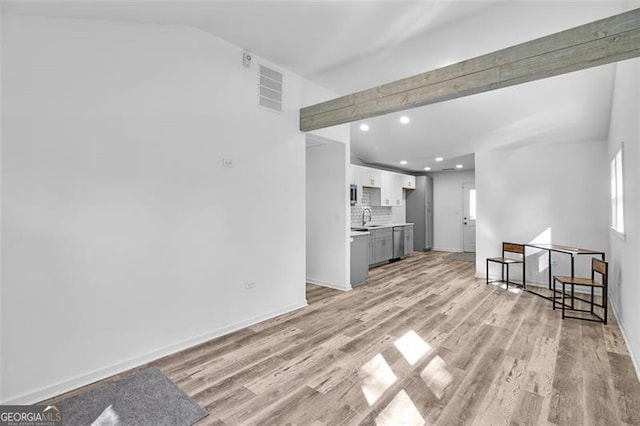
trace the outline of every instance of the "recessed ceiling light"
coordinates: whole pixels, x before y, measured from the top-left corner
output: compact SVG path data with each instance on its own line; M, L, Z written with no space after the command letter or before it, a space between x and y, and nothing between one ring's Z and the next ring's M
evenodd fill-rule
M425 172L426 171L430 171L431 169L431 167L424 167Z
M462 164L458 164L457 163L456 168L459 169L463 168L463 165Z
M399 121L403 124L408 124L410 121L410 117L406 116L401 116L403 117L400 117Z
M435 161L439 162L443 161L443 157L437 157L436 156Z
M400 162L401 165L406 165L407 163L407 161L405 160L403 160L401 161Z
M368 131L370 128L368 124L364 123L360 125L360 130L364 132Z

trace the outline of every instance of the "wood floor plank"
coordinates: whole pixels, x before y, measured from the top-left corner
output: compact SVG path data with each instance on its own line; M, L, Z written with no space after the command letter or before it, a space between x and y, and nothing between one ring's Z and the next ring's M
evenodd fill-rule
M548 420L554 424L563 425L580 425L584 424L583 389L583 380L581 376L561 375L556 375L553 382L552 395L550 399L551 403L549 410Z
M581 342L582 346L582 355L585 419L586 424L599 425L605 425L609 423L620 423L619 411L617 406L611 369L604 334L603 325L598 323L584 323L581 328L582 336Z
M482 354L471 373L465 378L441 415L437 420L437 424L442 425L447 425L459 423L465 424L469 424L477 417L483 417L483 413L480 412L480 408L483 401L486 397L490 397L487 392L499 371L505 356L504 350L490 346Z
M475 277L474 263L448 260L445 252L415 253L403 260L372 269L365 284L347 292L307 284L307 299L309 306L204 343L49 400L53 402L131 374L151 365L157 367L211 414L197 425L278 425L283 424L320 425L399 424L487 425L500 424L525 425L640 424L640 384L615 318L607 326L568 319L563 321L548 301L526 292L505 290Z
M525 367L527 362L521 359L509 356L505 356L497 375L487 392L487 397L484 398L480 411L483 415L474 419L473 424L477 426L482 426L488 424L508 424L516 407L520 393L520 389L524 374Z
M522 390L520 394L509 423L512 426L522 426L537 425L542 423L542 410L544 398L538 394Z
M525 376L522 380L522 389L549 399L551 398L551 394L554 375L556 358L558 349L558 340L544 336L540 336L535 344L525 371Z
M589 374L585 374L583 378L583 383L584 397L583 401L584 413L584 424L595 425L621 424L613 387L612 378L608 376Z
M612 372L612 378L614 386L614 392L620 419L623 423L631 425L640 425L640 387L630 356L613 352L608 352L609 361Z

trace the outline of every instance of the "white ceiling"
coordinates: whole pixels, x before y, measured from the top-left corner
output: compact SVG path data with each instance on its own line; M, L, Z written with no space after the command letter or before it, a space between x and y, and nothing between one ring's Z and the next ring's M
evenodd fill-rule
M626 1L499 1L458 1L230 1L9 1L3 3L3 13L185 25L198 27L270 60L342 95L440 67L618 13L624 10ZM473 163L473 152L528 144L601 140L607 137L615 65L610 65L455 100L368 120L371 130L365 134L352 124L352 153L364 161L415 171L428 166L439 168L459 162ZM405 114L411 117L411 124L399 125L397 117ZM432 159L441 155L447 160L437 164ZM406 166L399 165L400 160L409 161Z

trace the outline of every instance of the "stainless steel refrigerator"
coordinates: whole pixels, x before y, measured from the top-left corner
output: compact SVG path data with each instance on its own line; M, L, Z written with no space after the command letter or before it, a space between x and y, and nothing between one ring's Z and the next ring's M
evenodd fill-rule
M421 251L428 250L433 248L433 179L429 176L416 176L416 188L411 191L407 191L406 200L406 218L408 223L414 223L414 251Z

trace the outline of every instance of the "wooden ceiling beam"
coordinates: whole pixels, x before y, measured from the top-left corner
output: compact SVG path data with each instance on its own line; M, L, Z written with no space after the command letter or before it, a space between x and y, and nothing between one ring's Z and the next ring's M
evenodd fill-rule
M305 132L462 97L584 69L640 56L640 8L630 11L477 57L465 61L303 108L300 111L300 130Z

